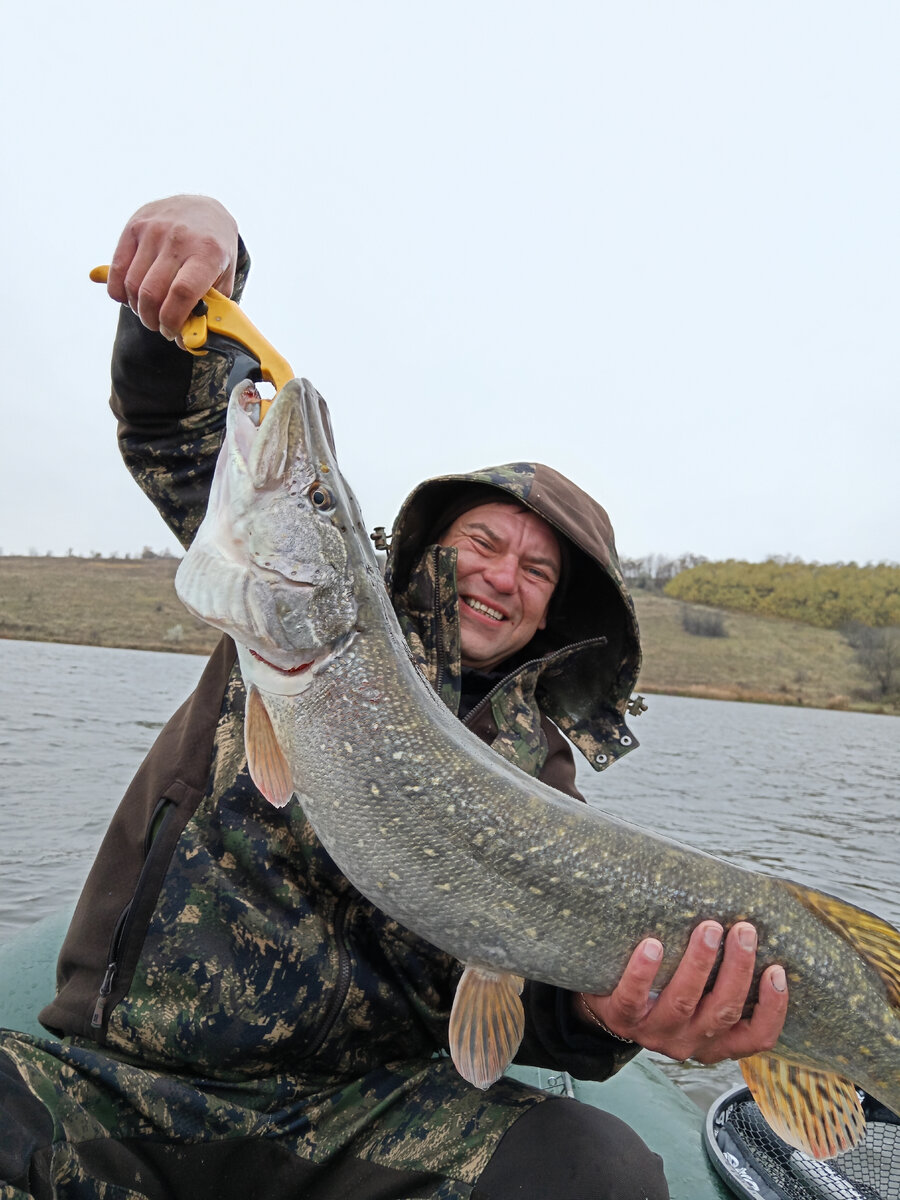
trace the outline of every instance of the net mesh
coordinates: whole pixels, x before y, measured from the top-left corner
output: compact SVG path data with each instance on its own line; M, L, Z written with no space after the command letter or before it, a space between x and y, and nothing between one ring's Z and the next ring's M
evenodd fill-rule
M720 1105L711 1124L718 1152L717 1167L733 1191L740 1195L759 1197L766 1200L900 1200L900 1119L867 1096L862 1097L867 1123L866 1134L856 1147L832 1159L814 1160L794 1150L774 1134L761 1115L749 1092L744 1089Z

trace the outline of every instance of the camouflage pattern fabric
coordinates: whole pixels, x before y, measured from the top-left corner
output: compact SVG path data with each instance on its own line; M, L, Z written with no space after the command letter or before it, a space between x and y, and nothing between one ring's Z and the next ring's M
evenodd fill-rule
M455 548L445 548L434 545L426 548L412 574L406 592L395 600L395 611L414 660L431 686L435 689L446 706L455 714L459 711L461 674L460 643L456 573L457 552Z
M91 1198L158 1195L140 1184L141 1142L197 1147L254 1139L279 1160L296 1157L298 1171L311 1165L323 1168L315 1195L323 1200L343 1200L349 1193L342 1179L348 1160L420 1177L413 1195L443 1200L466 1200L509 1125L546 1096L506 1078L484 1094L464 1082L447 1058L407 1060L383 1066L343 1084L314 1079L299 1088L297 1079L281 1073L229 1085L157 1071L98 1053L95 1048L6 1033L1 1051L53 1117L44 1139L36 1145L30 1176L15 1177L10 1145L0 1150L0 1167L13 1182L0 1185L0 1200L29 1195ZM99 1144L112 1141L126 1145L115 1181L96 1171ZM272 1196L265 1184L255 1195Z

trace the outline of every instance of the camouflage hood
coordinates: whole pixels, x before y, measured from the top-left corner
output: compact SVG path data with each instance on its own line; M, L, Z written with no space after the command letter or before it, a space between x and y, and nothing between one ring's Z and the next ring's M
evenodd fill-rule
M535 463L515 463L461 475L436 477L419 485L405 501L394 525L385 579L398 614L412 613L419 629L428 606L423 598L422 565L426 552L452 518L474 503L489 502L492 489L499 489L542 517L561 535L565 544L563 574L548 613L547 627L536 635L520 659L511 664L513 675L528 675L528 686L542 712L561 728L598 771L638 744L623 720L640 665L639 635L634 609L619 566L611 524L605 510L581 489L553 469ZM438 635L458 658L458 612L443 611L444 629ZM412 646L433 684L435 677L427 634L423 646ZM440 551L444 570L455 581L455 550ZM453 664L448 682L440 675L439 691L452 708Z

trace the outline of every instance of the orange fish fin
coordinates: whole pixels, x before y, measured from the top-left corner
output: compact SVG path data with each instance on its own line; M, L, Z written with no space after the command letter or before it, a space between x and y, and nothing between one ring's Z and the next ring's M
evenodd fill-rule
M786 883L787 889L806 907L812 911L841 936L869 963L885 983L889 1004L900 1010L900 931L880 918L830 895L793 883Z
M245 746L249 771L255 785L266 799L276 807L283 807L291 797L294 791L290 768L279 745L267 710L258 689L251 685L248 690L245 717Z
M866 1121L856 1089L853 1085L835 1074L811 1069L789 1061L779 1055L762 1053L738 1060L743 1076L765 1120L779 1137L793 1147L817 1159L829 1158L855 1145L865 1133Z
M486 1089L502 1076L517 1050L524 1032L524 1010L520 997L524 983L522 977L480 966L467 965L458 984L451 1013L449 1031L451 1056L458 1071L465 1079L480 1089Z

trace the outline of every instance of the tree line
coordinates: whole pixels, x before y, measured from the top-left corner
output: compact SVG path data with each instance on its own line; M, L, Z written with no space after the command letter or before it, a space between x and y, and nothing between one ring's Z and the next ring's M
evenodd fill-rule
M855 563L819 564L793 560L770 559L764 562L729 560L722 562L698 562L672 576L662 587L666 594L682 601L749 613L791 619L815 626L841 630L855 624L874 628L900 626L900 565L887 563L860 566Z

